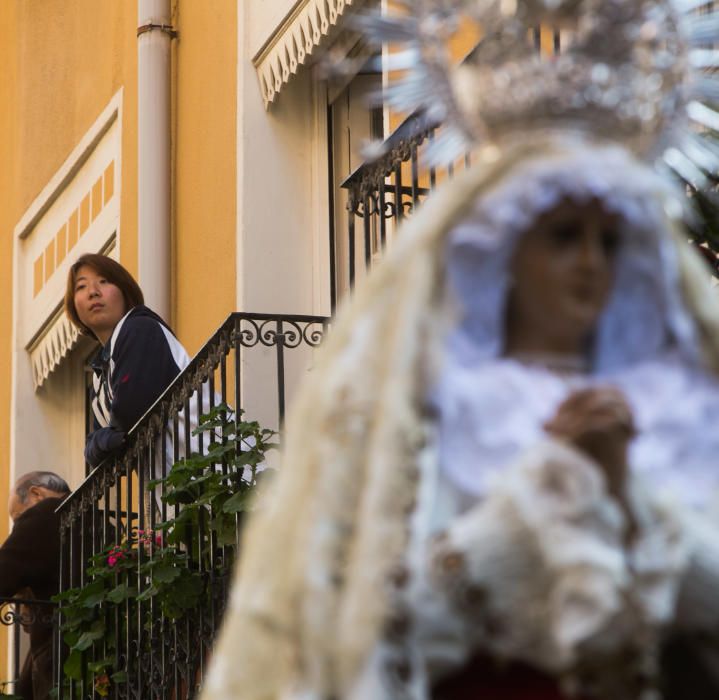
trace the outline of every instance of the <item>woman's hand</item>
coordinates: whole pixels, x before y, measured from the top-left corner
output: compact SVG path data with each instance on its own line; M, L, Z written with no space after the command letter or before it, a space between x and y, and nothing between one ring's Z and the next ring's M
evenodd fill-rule
M597 387L578 391L571 394L559 407L554 417L544 425L545 430L554 436L572 444L593 459L601 469L605 477L609 492L623 502L625 485L628 470L627 459L628 446L635 433L634 421L631 410L625 397L621 391L612 387Z

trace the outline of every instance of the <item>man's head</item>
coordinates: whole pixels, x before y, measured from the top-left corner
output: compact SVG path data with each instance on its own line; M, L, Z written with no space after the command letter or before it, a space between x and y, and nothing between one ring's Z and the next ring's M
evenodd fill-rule
M59 476L53 472L41 471L36 471L24 475L19 478L11 492L8 504L8 508L11 519L15 521L22 513L46 498L56 498L68 495L70 490L66 482Z

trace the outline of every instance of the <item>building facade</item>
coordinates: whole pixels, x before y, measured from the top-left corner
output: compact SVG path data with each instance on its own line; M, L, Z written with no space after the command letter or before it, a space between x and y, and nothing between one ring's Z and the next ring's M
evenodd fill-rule
M232 311L329 316L392 239L397 224L447 173L420 167L421 144L430 135L368 100L385 82L376 50L367 46L347 21L352 12L380 5L376 0L107 0L9 0L0 4L0 65L6 67L0 85L0 274L3 301L0 305L0 505L6 502L12 482L28 471L45 468L62 474L75 489L87 475L82 450L88 426L88 361L98 347L71 326L61 310L68 268L82 252L104 252L116 258L137 277L149 304L164 316L192 356ZM248 372L242 381L254 416L276 422L264 400L262 373ZM385 151L385 165L370 171L364 164L363 146L398 130ZM311 359L288 366L287 399L311 364ZM328 75L320 59L330 54L351 69ZM3 505L0 509L0 538L7 535L9 522ZM473 43L470 34L455 49L460 58Z
M343 31L343 21L359 0L213 0L65 1L11 0L0 4L0 62L5 68L0 90L0 274L4 300L0 307L0 451L0 503L5 504L12 483L22 474L35 469L57 470L75 488L85 476L83 447L87 424L88 360L97 347L68 323L61 308L69 265L83 252L103 252L113 256L137 276L150 305L164 315L192 356L232 311L328 315L331 309L332 182L339 182L359 162L346 160L343 172L333 172L331 122L334 117L346 154L350 122L360 114L369 137L369 110L343 85L334 86L336 103L355 101L353 110L335 116L328 101L330 83L319 79L316 57L331 44L351 52L358 41ZM4 504L0 510L0 538L7 535L9 523Z

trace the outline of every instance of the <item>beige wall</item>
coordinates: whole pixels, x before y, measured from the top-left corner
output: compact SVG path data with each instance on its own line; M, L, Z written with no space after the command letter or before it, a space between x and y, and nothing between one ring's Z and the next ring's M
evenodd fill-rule
M273 0L269 2L265 0L245 0L247 24L252 27L252 31L248 38L248 53L250 57L254 57L263 45L293 8L297 0ZM238 1L243 4L242 0Z
M277 313L316 314L329 313L328 255L329 219L327 160L326 95L311 66L301 66L268 110L264 108L257 76L252 61L259 44L274 30L271 21L280 22L286 13L277 8L293 3L279 2L271 12L264 0L254 0L248 3L238 0L241 9L239 33L238 114L237 140L238 166L237 200L238 204L237 233L238 257L237 306L240 310Z
M329 314L329 280L328 261L329 225L326 119L326 97L311 68L301 66L269 109L265 110L255 69L252 64L258 38L268 31L266 20L267 3L262 0L238 0L238 102L237 125L237 308L242 311L290 314ZM243 407L253 419L274 427L274 399L267 387L274 387L272 351L267 350L264 357L246 361L243 384L244 400ZM291 403L295 388L312 365L312 353L304 349L286 353L286 396Z

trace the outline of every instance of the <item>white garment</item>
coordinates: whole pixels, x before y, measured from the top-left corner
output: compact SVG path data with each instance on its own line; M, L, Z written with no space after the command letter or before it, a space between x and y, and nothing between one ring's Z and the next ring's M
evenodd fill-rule
M528 366L511 359L499 359L474 367L463 366L449 358L432 399L440 411L440 461L449 481L462 493L474 498L482 496L494 479L524 452L543 439L542 425L554 415L559 405L572 391L592 386L614 386L623 391L629 402L638 432L630 447L630 464L637 475L651 482L653 490L672 495L685 506L712 507L719 491L719 470L715 467L719 448L719 431L709 427L719 424L719 383L714 376L688 367L670 355L621 370L593 376L561 376L538 366Z

